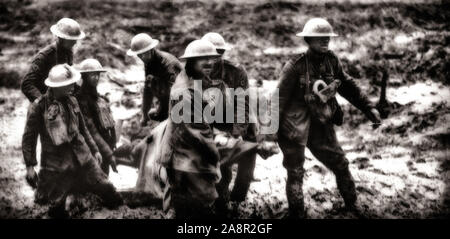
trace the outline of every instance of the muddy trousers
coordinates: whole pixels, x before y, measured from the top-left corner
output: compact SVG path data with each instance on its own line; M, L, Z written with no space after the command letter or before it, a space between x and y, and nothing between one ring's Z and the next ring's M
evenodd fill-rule
M169 184L164 193L163 205L165 210L169 208L175 209L175 219L197 219L214 218L214 202L218 196L215 186L218 180L216 175L204 173L192 173L180 171L172 169L167 169L168 180Z
M248 191L253 180L253 175L255 167L256 161L256 153L244 160L241 160L237 163L238 165L237 173L232 191L230 194L229 188L232 178L232 165L222 165L221 170L222 177L220 181L217 185L217 189L219 196L216 202L217 211L222 209L229 200L237 202L241 202L245 200Z
M112 208L122 204L122 198L117 192L114 186L108 181L107 177L98 165L94 160L91 160L78 169L65 172L58 172L42 169L39 173L39 181L35 201L40 204L50 204L50 209L49 213L51 217L64 217L65 212L64 209L66 197L70 194L80 194L89 192L97 195L102 199L103 203L106 207Z
M307 147L316 158L335 174L337 186L346 206L353 207L357 199L354 181L348 167L348 161L345 157L345 154L337 141L336 135L333 126L316 125L312 124L309 133ZM286 193L289 206L289 211L291 216L301 218L305 216L305 212L303 194L303 177L305 171L303 167L305 159L304 153L306 148L292 140L288 139L279 134L279 144L284 156L283 165L287 170Z

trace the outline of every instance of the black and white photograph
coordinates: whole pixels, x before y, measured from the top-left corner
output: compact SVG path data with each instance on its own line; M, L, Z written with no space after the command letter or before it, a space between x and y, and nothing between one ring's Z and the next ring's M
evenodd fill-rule
M272 219L288 223L292 219L449 219L450 209L450 2L439 0L174 0L0 0L0 219L182 219L171 232L216 238L212 231L235 234L250 233L268 234L278 226L266 223ZM253 224L224 224L216 228L188 225L191 220L218 222L249 218Z

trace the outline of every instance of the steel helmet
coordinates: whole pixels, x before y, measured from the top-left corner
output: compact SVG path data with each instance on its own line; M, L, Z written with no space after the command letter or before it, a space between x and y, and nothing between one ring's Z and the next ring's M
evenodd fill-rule
M219 34L214 32L209 32L202 37L202 40L206 40L212 43L216 48L217 49L226 50L230 50L231 48L231 46L225 42L224 38Z
M81 74L76 70L72 67L67 64L61 64L54 66L50 71L48 77L45 81L46 86L54 88L66 86L75 83L79 81L81 77Z
M300 37L333 37L338 36L338 35L334 33L332 27L328 21L322 18L313 18L309 20L308 20L303 29L303 31L297 34L296 35Z
M147 34L143 33L140 33L133 37L131 41L131 47L132 48L127 51L127 55L132 56L139 54L141 54L152 49L158 45L159 44L159 40L154 39Z
M215 46L210 42L209 41L200 39L201 40L195 40L188 44L183 55L179 58L184 59L190 58L205 57L214 57L219 56L221 55L217 53Z
M69 40L79 40L84 38L85 37L85 33L81 30L80 26L77 21L74 20L69 18L61 18L56 24L51 26L50 31L57 37Z
M104 72L107 70L103 69L103 68L99 61L95 59L84 59L80 64L78 68L80 73L97 72Z

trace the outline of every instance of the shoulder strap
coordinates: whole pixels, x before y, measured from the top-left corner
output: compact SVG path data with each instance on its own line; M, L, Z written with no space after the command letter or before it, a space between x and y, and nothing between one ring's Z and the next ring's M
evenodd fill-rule
M305 56L305 81L306 79L305 83L306 83L305 95L309 95L310 93L310 89L309 84L310 86L310 79L309 66L308 57L306 53Z
M43 99L44 95L40 95L39 97L35 99L33 103L37 104L41 104L40 103Z
M220 71L221 69L221 78L222 76L221 80L224 80L225 78L225 66L223 62L222 61L220 67L221 67Z
M329 68L333 77L334 77L334 71L332 66L328 57L326 57L326 61L325 59L328 68Z

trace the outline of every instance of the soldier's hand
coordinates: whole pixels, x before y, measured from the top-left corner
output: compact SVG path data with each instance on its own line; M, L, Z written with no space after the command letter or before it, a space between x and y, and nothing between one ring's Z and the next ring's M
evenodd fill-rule
M102 157L100 153L98 152L96 153L95 153L94 157L95 157L99 164L100 166L102 163Z
M280 153L280 151L278 147L275 142L268 142L264 141L259 144L257 148L257 152L264 160L272 156L272 155Z
M26 168L27 173L26 171L26 180L29 185L33 188L37 188L38 178L38 176L34 169L35 168L31 166Z
M226 136L222 135L218 134L220 135L218 135L214 138L214 142L219 146L223 146L227 144L228 140L228 138Z
M113 172L118 173L116 160L114 156L112 156L108 159L109 161L109 163L113 171Z

